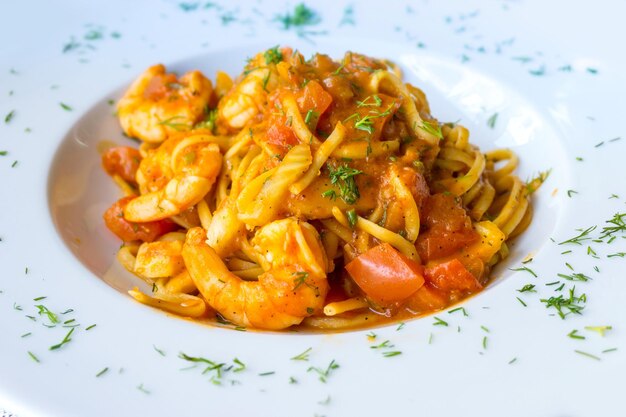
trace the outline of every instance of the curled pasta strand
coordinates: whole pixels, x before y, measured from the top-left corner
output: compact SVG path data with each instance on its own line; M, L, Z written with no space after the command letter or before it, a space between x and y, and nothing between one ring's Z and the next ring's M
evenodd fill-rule
M410 242L398 234L380 226L362 217L357 215L356 228L365 231L380 241L388 243L409 258L418 261L421 261L414 245ZM345 227L348 227L348 220L338 207L334 206L332 209L332 214L339 223Z
M281 200L288 191L289 186L304 174L313 161L309 145L301 144L292 148L277 167L256 178L246 185L237 198L236 202L239 212L237 217L249 226L260 226L273 220L279 208Z
M320 221L326 228L336 235L342 240L346 243L349 243L353 241L353 232L348 228L350 227L345 226L338 221L334 219L325 219Z
M414 198L411 192L405 184L400 179L399 174L392 172L391 184L394 186L395 196L400 201L404 208L404 215L406 238L409 242L414 243L419 234L420 228L420 217L418 208Z
M144 304L182 316L195 318L203 316L207 309L206 303L201 298L186 294L155 293L153 297L140 292L137 287L127 292L137 301Z
M400 109L400 113L404 118L410 130L411 134L431 145L438 145L439 141L439 137L431 133L424 128L425 123L417 111L415 103L411 98L411 96L407 88L397 76L387 71L377 71L372 74L370 80L370 87L373 91L378 92L386 93L396 97L400 97L402 102Z
M519 163L519 159L517 155L513 153L510 149L500 149L496 150L490 151L485 154L487 160L490 164L494 164L504 160L508 162L501 168L490 173L490 175L494 182L496 182L503 178L512 174L512 173L517 167Z
M291 185L289 189L291 193L295 195L299 194L311 184L316 177L320 175L320 169L333 152L342 142L345 136L346 130L342 124L338 122L330 136L323 142L315 152L311 165L305 174L297 181Z
M332 153L332 157L340 159L342 158L353 159L364 159L370 157L376 157L392 153L397 152L400 147L400 141L398 140L380 141L370 143L363 141L355 141L343 144L337 148Z
M479 179L485 168L485 158L477 149L473 149L474 158L475 158L469 171L460 177L443 179L438 181L439 185L456 196L461 196L471 188Z
M326 316L333 316L347 312L361 309L366 308L370 305L363 298L359 297L355 297L349 299L337 302L332 302L325 305L323 311Z

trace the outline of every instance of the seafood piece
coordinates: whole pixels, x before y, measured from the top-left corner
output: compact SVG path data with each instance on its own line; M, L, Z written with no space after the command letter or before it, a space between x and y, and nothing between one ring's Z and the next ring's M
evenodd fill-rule
M175 132L188 131L205 117L205 110L209 103L213 90L211 82L198 71L190 71L178 79L174 73L166 73L165 67L160 64L149 68L136 80L118 103L118 115L120 123L124 131L128 136L135 137L145 142L158 143L162 142Z
M304 318L321 312L329 287L326 276L327 260L317 231L311 226L294 218L288 218L273 222L259 229L251 243L257 252L264 271L256 281L245 281L231 272L217 254L206 242L206 233L201 227L188 230L186 241L183 247L183 257L191 277L208 304L228 320L238 325L274 330L287 328L300 323Z
M222 155L218 146L210 135L193 135L186 137L175 137L167 140L155 151L149 151L147 157L142 160L137 175L137 181L143 194L129 201L124 211L124 218L129 221L140 222L145 222L163 219L176 215L195 205L210 191L222 167Z

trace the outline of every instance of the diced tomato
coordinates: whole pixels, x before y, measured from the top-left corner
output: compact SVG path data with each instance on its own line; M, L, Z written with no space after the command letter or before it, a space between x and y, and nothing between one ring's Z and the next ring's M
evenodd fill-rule
M421 213L422 223L425 230L419 235L416 241L416 247L420 256L423 261L445 257L451 255L460 249L479 239L479 235L472 228L471 220L462 206L452 195L442 194L435 194L427 198Z
M147 242L151 242L164 234L177 229L178 225L167 219L156 221L141 223L136 223L125 220L124 215L124 210L129 201L135 198L131 196L122 198L115 203L105 212L103 216L106 226L110 230L121 239L126 242L137 240Z
M430 283L427 282L408 299L405 305L408 309L415 313L430 312L430 311L439 310L447 306L449 301L449 297L444 292L433 287Z
M141 158L139 151L133 148L124 146L109 148L102 156L102 164L106 172L110 175L118 175L126 181L132 183L136 182L135 177Z
M445 291L466 291L473 292L482 289L482 286L476 277L456 258L449 261L433 265L426 268L424 273L426 280L434 286Z
M286 125L286 118L282 117L276 117L271 120L270 125L267 131L266 136L267 143L280 149L278 153L282 154L287 152L289 148L298 144L298 139L291 128L292 127Z
M332 102L332 96L327 92L324 89L317 81L309 81L301 92L297 98L298 105L302 113L305 114L310 110L316 111L318 117L325 112Z
M391 303L404 300L417 291L424 283L423 270L422 266L399 252L386 242L371 249L352 260L345 267L352 278L365 294L373 300L380 303Z

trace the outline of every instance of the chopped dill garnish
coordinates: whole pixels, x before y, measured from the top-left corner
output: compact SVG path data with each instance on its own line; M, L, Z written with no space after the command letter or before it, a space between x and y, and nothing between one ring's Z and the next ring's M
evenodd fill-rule
M283 57L282 52L278 49L280 45L276 45L276 46L265 51L264 55L265 61L267 65L280 63L282 61Z
M583 336L578 334L578 330L575 329L566 335L569 337L573 339L583 340L587 339Z
M552 170L550 168L549 170L540 172L535 177L531 179L526 182L526 189L528 195L532 194L538 190L543 183L547 180L550 175Z
M75 328L71 328L62 341L59 343L50 347L49 350L57 350L61 348L63 346L71 341L71 336Z
M6 124L10 123L13 118L15 114L15 110L12 110L6 115L4 120Z
M383 352L382 354L385 358L397 356L402 354L402 352L400 351L390 351L386 352Z
M566 240L559 243L558 242L559 245L568 244L573 244L582 245L581 241L582 242L591 238L589 235L593 231L598 227L596 226L592 226L588 228L583 230L581 229L577 229L575 230L580 231L580 233L572 238Z
M608 325L610 326L585 326L585 330L593 331L598 333L600 336L604 337L606 332L610 330L612 330L612 326Z
M352 229L356 226L358 220L358 216L355 210L353 209L349 209L351 210L346 211L346 216L349 224Z
M496 111L487 121L487 126L491 128L492 130L495 126L497 121L498 115L498 114Z
M521 271L525 271L529 273L535 277L536 279L538 276L534 271L529 268L525 266L524 267L514 268L509 268L509 270L518 272Z
M436 316L433 317L435 321L433 324L435 326L448 326L449 324L445 321Z
M421 127L420 125L419 128L436 137L441 140L442 138L443 140L443 135L440 127L438 123L431 123L427 121L422 121Z
M328 379L332 372L338 368L339 368L339 364L333 359L325 369L317 367L308 367L307 372L313 371L317 373L319 376L319 380L324 383L326 383Z
M104 368L96 374L96 378L97 378L103 375L107 372L108 372L109 368L107 367Z
M64 103L60 102L59 104L62 108L63 110L67 111L71 111L73 110L72 107Z
M283 29L288 29L292 27L300 27L304 26L317 24L320 20L317 14L311 9L307 7L304 3L299 3L295 8L292 14L288 13L284 15L277 15L275 19L283 24Z
M557 298L553 296L547 299L541 299L540 301L546 304L546 308L552 308L556 309L561 319L565 319L568 314L576 314L580 315L585 306L584 305L587 300L586 294L582 294L579 296L575 295L575 287L569 289L569 295L566 299L561 293Z
M521 293L526 292L536 292L534 284L527 284L522 287L523 288L516 290Z
M310 347L306 349L306 350L299 354L295 356L290 358L292 360L304 361L308 361L309 359L309 354L312 350L312 348Z
M467 312L464 307L458 307L448 311L448 314L451 314L460 311L462 312L463 316L467 317L468 316L469 316Z
M602 361L600 360L602 359L597 356L583 351L577 350L575 350L573 351L583 356L599 361Z
M338 186L340 191L340 197L348 204L354 204L360 196L360 194L354 178L357 175L362 174L362 171L349 167L346 165L342 165L335 168L328 166L330 183Z

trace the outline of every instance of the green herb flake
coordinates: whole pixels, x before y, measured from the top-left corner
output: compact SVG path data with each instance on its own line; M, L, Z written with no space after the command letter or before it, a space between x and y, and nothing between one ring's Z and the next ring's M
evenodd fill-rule
M108 372L109 368L107 367L104 368L95 375L97 379L103 375Z
M331 374L338 368L339 368L339 364L333 359L326 368L312 367L307 368L307 373L312 371L318 374L320 382L326 383Z
M57 350L61 348L63 346L71 341L71 336L75 329L76 328L71 328L62 341L59 343L50 347L49 350Z
M276 45L276 46L265 51L264 55L265 61L267 65L280 63L283 59L283 57L282 52L278 49L280 45Z
M45 315L52 324L54 324L59 323L58 316L43 305L35 305L35 306L38 310L38 314L41 316Z
M580 233L572 238L563 241L557 244L560 245L569 244L573 244L582 245L581 241L582 242L590 239L590 233L595 230L598 226L592 226L588 228L583 230L584 229L577 229Z
M356 176L363 173L362 171L349 167L346 165L342 165L335 168L328 166L330 183L339 187L340 193L340 197L348 204L355 204L360 195L355 179Z
M585 306L587 300L586 293L579 296L575 295L575 287L569 289L569 296L565 297L561 294L557 297L551 297L547 299L540 299L541 302L545 303L546 308L554 308L562 319L571 314L575 314L580 315Z
M358 221L358 216L355 210L353 209L349 209L351 210L346 211L346 214L350 228L354 229Z
M520 271L524 271L529 273L536 278L539 276L534 272L534 271L529 268L525 266L524 267L516 268L508 268L512 271L518 272Z
M72 107L62 102L59 102L60 107L64 110L67 111L71 111L73 110Z
M575 329L573 330L567 334L567 336L573 339L584 340L586 339L585 336L580 335L578 334L578 330Z
M27 352L30 358L37 363L40 363L40 361L36 355L30 351Z
M463 316L467 317L468 316L469 316L467 312L464 307L458 307L456 308L449 311L448 310L448 314L451 314L460 311L462 312Z
M147 395L151 394L151 392L144 387L143 383L142 383L136 387L138 390Z
M435 321L433 324L435 326L449 326L449 324L445 321L436 316L433 317Z
M6 115L4 120L6 124L9 124L14 117L15 113L15 110L12 110Z
M308 361L309 359L309 355L312 350L312 348L310 347L306 349L306 350L299 354L295 356L290 358L291 360L304 361Z
M300 27L304 26L317 24L320 20L316 12L309 8L303 3L299 3L295 8L292 14L278 15L275 19L283 24L283 29L289 29L292 27Z
M162 350L156 347L156 345L153 345L153 349L160 355L164 357L166 356L166 353Z
M387 358L397 356L402 354L402 352L400 351L390 351L386 352L383 352L382 355Z
M534 284L527 284L522 287L523 288L516 290L521 293L526 292L536 292Z
M590 353L578 350L574 350L574 352L578 354L595 360L600 361L601 361L601 357L600 359L598 356L591 354Z
M233 363L237 366L233 368L233 372L241 372L246 369L246 365L242 361L237 358L233 358Z
M431 123L427 121L422 121L421 127L420 125L419 128L441 140L442 138L443 140L443 134L439 125L437 122Z
M487 126L491 128L492 129L494 129L497 121L498 115L497 111L496 113L489 117L489 118L487 121Z
M610 326L585 326L585 330L597 332L600 336L604 337L606 332L613 329L612 326L608 325Z

